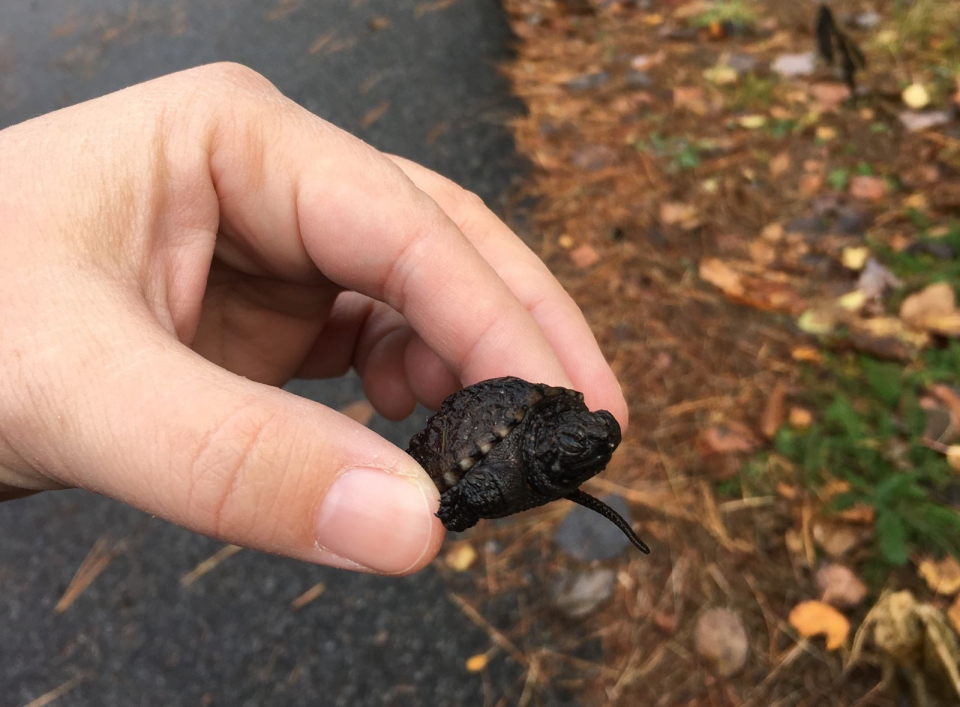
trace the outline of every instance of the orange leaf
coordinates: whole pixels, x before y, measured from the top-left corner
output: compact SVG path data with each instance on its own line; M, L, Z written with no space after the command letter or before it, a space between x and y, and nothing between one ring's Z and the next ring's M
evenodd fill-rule
M719 259L709 258L701 261L699 268L699 274L702 279L716 287L726 294L739 297L744 296L744 288L740 274L735 271Z
M821 635L826 635L826 647L828 651L836 650L844 644L849 633L850 625L845 616L828 604L818 601L806 601L799 604L790 612L789 619L790 625L806 638Z
M926 581L931 590L941 595L950 596L960 591L960 562L948 555L941 561L937 562L931 558L927 558L920 562L917 573Z

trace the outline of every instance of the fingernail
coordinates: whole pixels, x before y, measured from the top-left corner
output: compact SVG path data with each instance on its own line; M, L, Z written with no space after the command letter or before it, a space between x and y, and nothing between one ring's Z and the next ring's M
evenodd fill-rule
M316 520L315 537L320 548L376 572L395 574L409 570L420 561L430 544L435 522L433 515L437 505L438 493L410 477L367 468L348 470L336 480L324 499Z

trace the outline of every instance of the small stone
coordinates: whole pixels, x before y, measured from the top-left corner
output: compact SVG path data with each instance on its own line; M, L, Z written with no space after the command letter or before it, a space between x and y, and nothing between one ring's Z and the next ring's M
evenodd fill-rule
M754 72L758 66L758 62L755 56L751 54L741 52L737 52L729 56L726 63L732 69L740 76Z
M875 28L882 20L880 13L870 11L857 14L853 19L853 25L860 29L866 30Z
M816 64L816 56L814 52L806 52L797 54L783 54L777 57L771 66L772 70L781 76L790 78L795 77L813 75Z
M603 70L592 72L584 73L565 82L564 86L570 90L575 91L584 91L598 88L604 85L609 81L610 77L609 73Z
M898 117L906 129L910 132L919 132L933 127L937 127L948 124L951 120L951 115L948 111L936 110L927 112L907 111L901 112Z
M718 674L724 677L732 676L741 670L745 664L748 654L748 639L742 620L736 612L721 608L714 608L703 613L698 619L694 634L694 641L697 652L710 664Z
M648 89L653 85L653 81L650 75L645 71L630 68L626 71L625 78L625 83L627 87L637 89Z
M560 524L554 539L559 548L574 558L584 561L613 559L630 547L630 541L610 522L598 514L579 505L575 505ZM625 500L621 496L611 495L601 499L627 520L627 524L631 523L630 510Z
M613 569L598 568L575 572L565 571L555 579L550 588L550 593L554 606L565 615L573 619L581 619L595 612L611 599L616 582L616 573Z

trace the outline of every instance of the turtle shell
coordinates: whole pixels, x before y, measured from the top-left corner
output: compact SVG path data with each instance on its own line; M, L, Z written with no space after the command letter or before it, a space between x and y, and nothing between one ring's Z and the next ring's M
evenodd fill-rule
M410 440L408 451L428 473L442 493L456 485L472 467L514 431L541 402L548 398L564 395L568 396L572 405L583 405L583 396L579 392L563 388L531 383L511 376L484 381L456 392L444 400L439 411L429 419L425 428Z
M472 385L448 397L422 430L411 439L407 452L426 470L442 494L438 516L448 530L461 531L473 526L480 518L499 518L565 498L584 506L613 521L644 553L650 550L635 534L629 524L606 504L578 489L582 483L604 469L621 438L619 424L608 411L589 412L579 391L506 377L488 380Z

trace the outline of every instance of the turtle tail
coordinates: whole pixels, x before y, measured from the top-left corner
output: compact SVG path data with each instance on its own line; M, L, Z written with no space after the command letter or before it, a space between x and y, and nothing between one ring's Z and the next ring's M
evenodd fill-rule
M565 497L566 498L601 515L615 524L640 551L646 554L650 554L650 549L635 533L627 521L612 508L600 500L578 489Z

